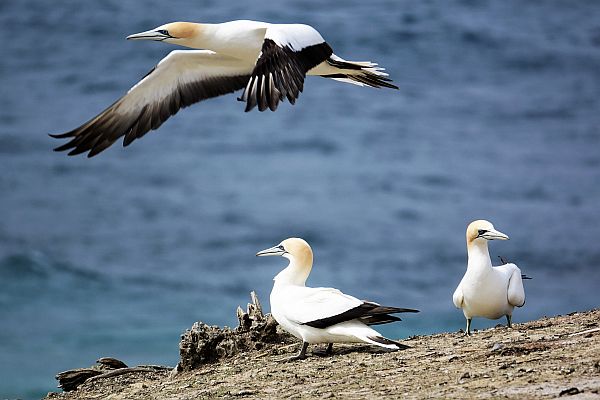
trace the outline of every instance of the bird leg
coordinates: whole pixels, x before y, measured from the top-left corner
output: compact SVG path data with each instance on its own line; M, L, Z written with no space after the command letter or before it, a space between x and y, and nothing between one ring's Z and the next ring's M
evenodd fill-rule
M279 360L281 362L288 362L305 359L306 357L306 353L309 343L304 341L302 347L300 351L297 355Z
M467 336L471 336L471 332L470 330L471 326L471 323L472 319L468 318L467 317L467 322L465 335Z
M311 354L323 357L328 356L333 354L333 350L332 352L333 347L333 343L329 343L327 346L326 350L313 350Z
M510 315L506 315L507 322L507 326L508 328L512 328L512 316Z

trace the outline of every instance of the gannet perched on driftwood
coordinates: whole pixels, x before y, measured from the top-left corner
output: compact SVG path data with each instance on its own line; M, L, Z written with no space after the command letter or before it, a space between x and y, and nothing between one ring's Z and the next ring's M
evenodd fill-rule
M343 293L337 289L320 287L314 288L304 286L311 271L313 260L313 253L307 242L299 238L289 238L274 247L258 252L256 256L283 256L290 261L289 265L274 278L274 286L270 296L271 312L276 321L288 332L304 342L299 354L291 359L304 359L308 344L328 343L327 354L331 353L333 343L346 342L356 343L362 342L394 350L404 349L410 346L385 338L368 325L382 324L401 320L390 314L405 312L419 312L413 309L382 306L376 303L361 300Z
M127 36L131 40L152 40L170 43L201 50L173 51L122 97L98 115L79 127L67 133L52 136L56 138L73 138L55 151L71 150L69 156L89 151L88 157L92 157L108 147L123 135L125 147L151 130L156 129L179 109L200 101L244 89L239 100L246 102L245 112L257 107L261 111L268 109L275 111L280 101L287 99L293 105L303 89L303 83L306 75L316 75L362 86L397 88L377 64L369 62L359 62L347 61L335 55L329 45L317 31L310 26L301 24L271 24L262 22L241 20L215 24L205 24L185 22L176 22L163 25L151 30Z
M496 319L506 316L508 327L511 327L512 313L515 306L520 307L526 303L521 271L515 264L509 263L493 268L488 250L488 240L506 240L510 238L505 234L496 230L490 222L483 220L478 220L469 224L466 233L468 256L468 264L466 272L453 295L453 301L455 306L462 309L467 322L466 329L466 335L470 335L471 322L473 317L483 317L491 319Z

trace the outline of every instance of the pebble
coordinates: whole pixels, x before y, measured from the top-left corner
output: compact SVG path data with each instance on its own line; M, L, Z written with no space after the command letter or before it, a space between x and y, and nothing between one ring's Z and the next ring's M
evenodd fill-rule
M505 346L501 343L495 343L492 348L491 351L496 351L500 350Z
M575 395L581 393L581 391L576 387L572 387L567 389L562 390L559 394L559 397L566 396L564 395L568 396Z

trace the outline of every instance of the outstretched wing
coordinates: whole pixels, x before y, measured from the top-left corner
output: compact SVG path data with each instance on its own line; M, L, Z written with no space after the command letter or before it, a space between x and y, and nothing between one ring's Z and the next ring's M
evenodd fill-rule
M263 111L268 108L275 111L280 101L286 98L293 105L303 89L303 84L306 73L311 69L327 59L333 52L331 48L317 31L308 25L296 24L272 25L266 30L261 52L240 100L246 102L246 113L258 105L259 110Z
M157 129L162 123L181 109L199 101L229 93L245 87L253 67L235 58L205 50L177 51L172 52L159 62L160 63L122 97L98 115L79 127L67 133L51 136L57 138L72 138L69 142L55 149L57 151L71 150L69 156L87 152L89 157L96 155L114 143L120 137L124 136L123 145L127 146L134 140L140 138L151 130Z

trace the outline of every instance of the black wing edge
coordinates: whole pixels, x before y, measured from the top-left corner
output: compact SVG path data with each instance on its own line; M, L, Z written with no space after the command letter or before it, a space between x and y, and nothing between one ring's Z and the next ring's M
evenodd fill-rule
M72 150L67 155L72 156L87 152L87 157L91 158L109 147L123 135L123 147L127 146L136 139L140 138L150 131L157 129L171 116L176 114L179 110L202 100L230 93L243 88L249 79L248 75L208 79L204 81L188 83L179 87L161 103L149 104L141 108L138 112L127 115L119 115L116 111L126 94L95 117L74 130L61 134L48 134L54 138L59 139L72 138L69 142L54 149L54 151ZM154 71L154 69L146 75L147 76Z
M378 304L369 302L365 302L356 307L337 315L308 322L303 324L311 327L323 329L339 323L349 321L354 319L358 319L368 325L375 325L398 321L400 321L400 318L389 314L409 312L415 313L420 311L415 309L381 306Z
M267 38L263 43L262 50L251 77L247 84L243 94L238 100L246 102L246 113L258 106L259 111L264 111L268 108L272 111L276 110L279 103L286 98L293 105L303 90L303 84L306 73L314 67L327 60L333 52L330 46L325 42L309 46L297 51L287 46L281 47L272 40Z

